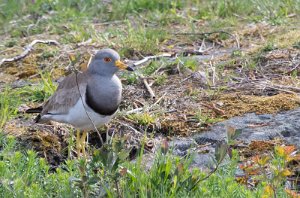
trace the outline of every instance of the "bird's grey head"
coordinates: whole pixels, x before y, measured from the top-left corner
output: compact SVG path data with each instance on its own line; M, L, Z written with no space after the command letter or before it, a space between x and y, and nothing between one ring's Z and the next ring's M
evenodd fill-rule
M88 71L92 73L92 74L96 74L104 76L111 76L115 74L119 69L125 69L131 71L133 71L133 69L122 62L120 61L120 57L118 53L115 51L111 49L101 49L103 50L99 50L93 58L89 66L88 67Z

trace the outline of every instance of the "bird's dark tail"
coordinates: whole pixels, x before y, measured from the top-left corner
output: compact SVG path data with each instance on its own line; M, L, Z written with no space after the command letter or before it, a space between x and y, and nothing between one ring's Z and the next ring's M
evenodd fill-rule
M40 107L34 108L29 109L24 112L26 113L41 113L43 109L43 108L41 105ZM38 123L40 121L41 115L40 114L34 119L35 123Z
M41 113L43 109L41 105L40 107L34 108L29 109L24 112L26 113Z

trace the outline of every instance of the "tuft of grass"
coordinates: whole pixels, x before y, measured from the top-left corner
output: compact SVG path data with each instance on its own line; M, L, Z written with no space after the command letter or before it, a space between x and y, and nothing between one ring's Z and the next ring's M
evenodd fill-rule
M145 55L153 55L159 52L159 47L162 42L168 38L168 34L166 30L161 29L157 28L150 28L142 26L139 26L135 27L130 23L128 23L127 28L127 34L122 36L121 35L119 39L120 41L120 54L126 57L130 57L131 56L139 53Z
M273 44L275 43L267 43L261 50L261 52L269 52L274 50L278 48Z
M2 93L0 93L0 129L3 127L7 120L8 120L13 116L17 114L17 108L20 103L20 93L15 90L9 89L11 88L6 87Z
M185 67L193 71L194 72L198 70L198 63L196 59L192 59L190 58L188 59L183 59L183 63L184 67Z
M122 73L121 76L126 79L127 84L132 85L132 84L136 84L138 81L139 77L137 73L132 73L133 72L129 73Z
M7 121L11 118L17 115L19 105L25 102L31 101L34 102L43 102L48 98L54 93L56 89L56 85L53 83L51 78L50 73L41 73L41 82L38 86L30 87L29 86L17 89L12 89L8 87L5 88L0 94L0 128L2 128Z
M200 126L204 125L208 125L213 124L219 122L223 120L222 118L211 118L208 116L204 114L200 111L196 112L194 115L194 119L202 125Z
M161 74L163 75L159 75L155 76L155 83L157 86L161 86L162 85L166 82L167 78L167 75L165 74Z
M156 119L156 117L152 115L151 115L148 113L138 113L134 114L131 114L127 116L127 117L135 122L140 125L144 126L148 126L155 123Z
M51 74L47 72L43 73L40 73L41 78L41 82L36 86L30 87L26 87L21 90L20 90L23 95L23 97L25 96L29 97L27 98L29 101L36 102L43 102L51 96L55 91L57 87L58 86L54 84L51 77Z
M143 68L141 72L146 76L150 76L160 67L165 63L161 61L153 61L151 62L150 63L150 64Z

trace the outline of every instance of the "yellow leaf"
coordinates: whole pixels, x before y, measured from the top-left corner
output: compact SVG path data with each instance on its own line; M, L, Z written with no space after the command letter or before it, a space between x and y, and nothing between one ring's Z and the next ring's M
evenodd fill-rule
M267 163L270 159L270 157L268 156L263 156L261 157L255 162L262 166L266 165Z
M272 197L274 193L273 188L269 185L267 185L264 189L264 191L262 195L262 198L268 198Z
M292 173L287 169L283 169L285 170L281 171L280 175L281 173L281 175L287 177L285 176L290 176Z
M69 58L71 62L73 62L77 59L76 58L75 54L69 54Z
M284 147L280 146L276 146L275 149L276 152L278 156L283 157L285 156L285 152Z

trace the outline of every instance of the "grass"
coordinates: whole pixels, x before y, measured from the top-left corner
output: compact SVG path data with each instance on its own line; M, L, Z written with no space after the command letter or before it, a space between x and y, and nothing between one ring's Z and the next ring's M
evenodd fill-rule
M220 118L210 118L209 116L205 115L200 111L199 111L195 113L194 118L199 124L204 125L208 125L219 122L220 121L224 119Z
M138 113L134 114L131 114L127 116L129 119L137 123L138 125L147 126L152 125L150 124L155 124L157 118L153 115L151 115L148 113Z
M0 94L0 128L2 128L5 124L11 117L12 115L16 115L17 111L17 107L20 103L20 101L16 94L11 92L11 88L10 90L8 87L1 93Z
M93 157L88 161L81 159L69 159L57 169L52 172L45 159L39 158L33 150L23 151L17 150L17 142L14 137L1 135L0 140L1 144L0 159L0 197L7 197L91 197L103 195L110 197L188 197L262 197L269 192L264 189L270 184L276 185L276 192L278 197L288 197L283 188L285 188L274 174L274 180L265 177L262 183L257 186L255 190L250 190L235 181L235 172L238 160L237 152L233 150L233 159L223 164L214 174L198 184L197 180L203 178L207 175L196 168L190 169L188 165L192 162L193 156L191 155L184 159L173 156L169 150L165 149L157 153L153 164L149 170L145 170L145 162L141 152L135 163L127 161L128 152L123 149L123 143L122 139L115 139L113 145L107 145L99 150L93 150ZM284 152L281 147L276 148L275 156L272 162L278 168L277 172L284 169L285 159ZM266 160L260 159L259 163L262 165L271 159Z
M2 128L8 120L18 115L18 109L19 105L25 102L43 102L53 94L56 89L56 85L54 85L51 79L51 77L49 73L41 73L41 79L40 83L36 86L28 86L18 89L13 89L9 87L6 87L0 95L0 128Z

